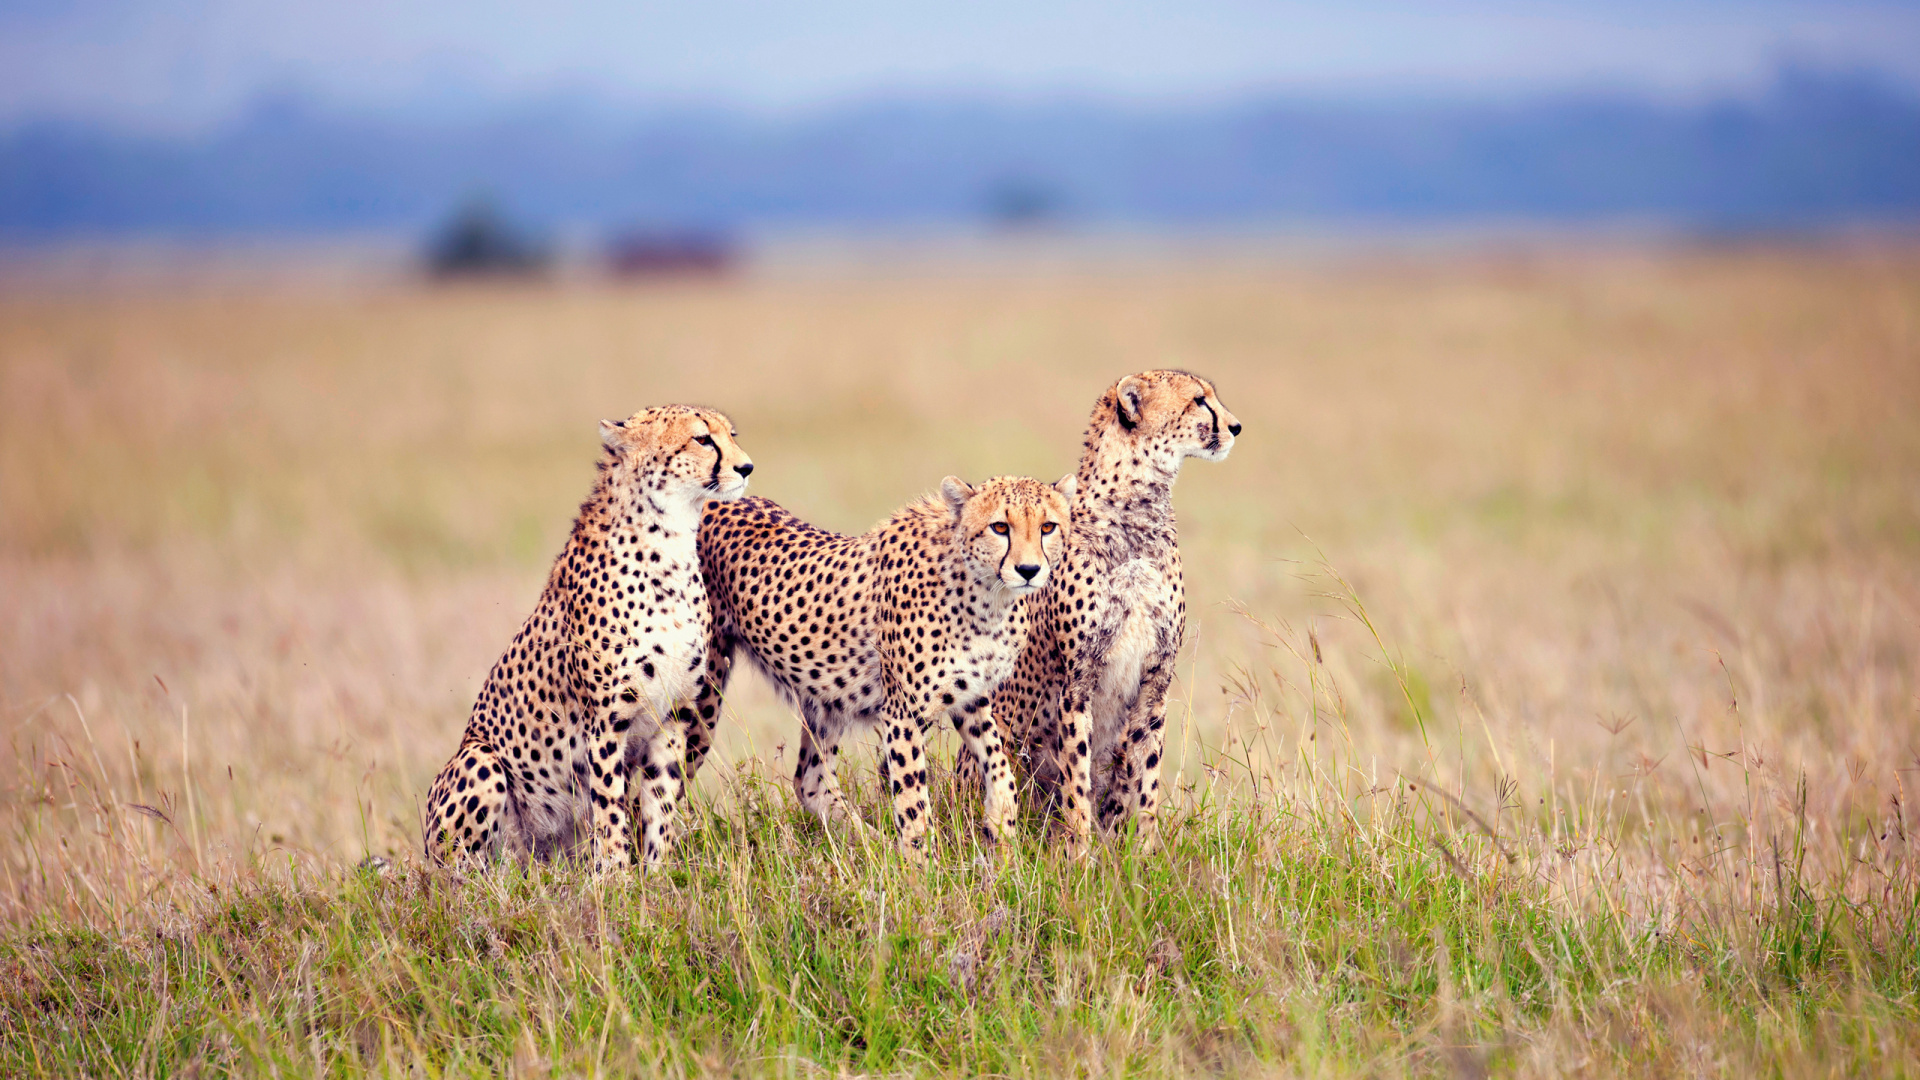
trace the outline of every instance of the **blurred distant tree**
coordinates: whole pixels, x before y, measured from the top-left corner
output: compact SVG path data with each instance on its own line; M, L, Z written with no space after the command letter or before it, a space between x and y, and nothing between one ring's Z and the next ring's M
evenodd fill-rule
M1063 200L1055 188L1031 177L1014 176L1001 179L990 187L986 196L986 211L990 221L1003 228L1020 229L1037 227L1057 220L1063 209Z
M525 276L539 274L549 266L550 255L545 247L508 222L491 199L485 196L475 196L467 201L430 241L427 259L429 271L437 277L490 276Z
M613 275L621 277L716 276L731 272L737 265L740 253L736 242L723 233L708 230L652 231L630 230L615 237L607 248L607 267Z

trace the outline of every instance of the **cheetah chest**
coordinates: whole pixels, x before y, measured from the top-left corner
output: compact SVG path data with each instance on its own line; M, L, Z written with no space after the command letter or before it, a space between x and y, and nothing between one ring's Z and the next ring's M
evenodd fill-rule
M1003 629L999 634L982 634L975 637L960 651L955 668L957 676L956 689L966 693L978 693L996 686L1011 674L1018 655L1017 648L1019 640L1012 632Z
M604 640L615 647L623 683L641 691L648 699L636 713L644 719L697 691L698 676L704 665L706 624L703 616L705 595L702 583L691 570L692 560L667 560L665 564L634 562L604 596L601 611L610 621L612 633Z
M1159 565L1149 559L1137 558L1118 565L1108 577L1109 599L1102 621L1104 629L1109 629L1100 693L1114 705L1125 707L1136 696L1144 668L1157 656L1176 617L1178 604L1174 584Z
M666 617L653 635L653 640L642 642L652 654L657 675L653 689L661 706L692 697L698 690L698 674L704 667L704 625L689 612L684 615Z

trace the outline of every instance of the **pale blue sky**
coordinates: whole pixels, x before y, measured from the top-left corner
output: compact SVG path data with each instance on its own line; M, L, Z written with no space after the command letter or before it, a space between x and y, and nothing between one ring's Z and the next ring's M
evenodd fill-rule
M43 115L99 117L140 127L193 128L231 117L262 93L293 90L353 107L430 109L585 90L622 104L685 100L780 111L887 92L1116 95L1156 100L1220 97L1262 90L1339 94L1499 94L1527 88L1605 86L1684 96L1754 86L1783 58L1877 68L1910 85L1920 85L1920 4L1691 0L1579 3L1557 0L1452 3L1088 0L922 4L893 0L814 0L774 4L721 0L671 5L613 0L425 0L96 0L0 0L0 124Z

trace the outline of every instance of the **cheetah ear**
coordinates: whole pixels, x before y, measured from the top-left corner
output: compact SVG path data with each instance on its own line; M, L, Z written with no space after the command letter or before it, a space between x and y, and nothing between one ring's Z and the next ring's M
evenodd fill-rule
M941 494L949 508L957 518L961 515L965 503L974 495L974 489L956 476L946 476L941 483Z
M618 449L621 442L621 436L625 428L624 422L602 419L599 424L600 435L604 446L609 449Z
M1124 429L1133 430L1139 423L1142 417L1142 402L1145 383L1136 375L1131 375L1121 380L1116 389L1116 416Z
M1070 500L1074 497L1077 490L1077 477L1075 473L1068 473L1053 486L1062 496Z

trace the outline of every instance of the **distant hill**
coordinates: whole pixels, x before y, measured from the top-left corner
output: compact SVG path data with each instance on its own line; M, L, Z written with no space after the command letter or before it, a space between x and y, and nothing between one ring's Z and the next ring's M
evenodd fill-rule
M1784 70L1765 93L1689 105L1617 95L1572 94L1509 102L1252 100L1226 105L1159 109L1115 102L873 101L782 120L693 110L630 114L585 102L547 103L454 123L343 113L293 99L264 104L230 127L198 138L136 135L76 123L34 122L0 133L0 236L19 241L81 236L274 234L423 229L478 190L534 225L718 227L938 225L997 217L1016 225L1055 218L1079 223L1177 225L1359 220L1422 223L1498 218L1572 222L1639 217L1717 229L1763 229L1920 218L1920 99L1870 75Z

